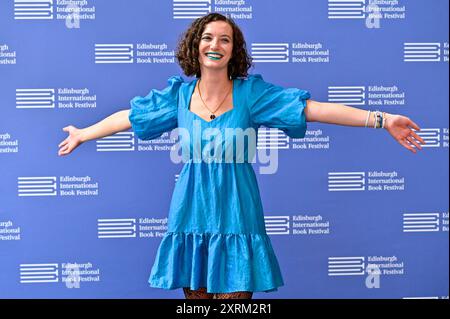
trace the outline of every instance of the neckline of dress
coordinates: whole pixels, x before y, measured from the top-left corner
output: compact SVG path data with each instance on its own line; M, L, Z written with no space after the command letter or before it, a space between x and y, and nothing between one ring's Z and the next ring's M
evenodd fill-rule
M198 79L194 79L190 84L188 95L189 96L186 108L187 111L204 122L210 124L216 121L221 118L228 113L231 113L236 108L235 97L235 79L232 79L232 91L231 89L232 95L232 101L233 107L220 115L209 121L206 120L197 114L191 111L190 108L191 103L192 99Z

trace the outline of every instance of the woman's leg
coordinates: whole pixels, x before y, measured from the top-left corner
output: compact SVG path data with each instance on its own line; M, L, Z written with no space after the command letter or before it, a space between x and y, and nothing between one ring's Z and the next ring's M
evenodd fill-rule
M214 295L214 299L251 299L253 294L253 292L245 291L239 291L241 292L223 293L215 293Z
M213 299L214 295L213 293L207 293L207 292L206 288L200 288L197 290L192 290L189 288L184 286L183 291L186 299Z

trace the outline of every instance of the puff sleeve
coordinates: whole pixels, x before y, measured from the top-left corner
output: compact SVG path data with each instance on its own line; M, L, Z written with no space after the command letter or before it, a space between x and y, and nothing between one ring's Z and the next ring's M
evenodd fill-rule
M179 76L174 76L168 79L168 87L162 90L151 90L148 95L144 97L138 96L134 97L130 102L131 108L129 115L129 119L133 130L140 139L145 140L153 139L159 137L165 132L172 130L178 126L177 116L178 112L178 94L180 86L185 81Z
M306 118L304 110L306 106L306 100L310 98L310 92L294 88L285 88L268 83L263 80L262 75L250 75L247 80L248 82L248 89L247 93L251 119L258 126L263 125L267 127L276 128L281 130L291 137L296 138L304 138L307 126L306 122Z

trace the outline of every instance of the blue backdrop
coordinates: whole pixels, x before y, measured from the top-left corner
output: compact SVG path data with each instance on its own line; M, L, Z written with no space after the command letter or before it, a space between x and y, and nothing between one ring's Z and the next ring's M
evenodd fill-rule
M448 218L449 196L448 148L449 106L448 79L448 0L345 0L163 0L145 1L93 0L73 1L51 0L1 0L0 5L0 298L183 298L181 290L168 291L150 288L147 281L159 243L167 225L167 215L172 191L182 164L174 164L170 159L170 149L177 143L166 134L154 141L140 141L131 131L84 144L68 157L57 157L58 144L67 136L61 129L69 124L86 127L117 111L128 108L131 98L166 86L168 76L182 74L173 54L180 35L195 17L211 12L228 13L242 28L255 65L250 73L261 73L267 82L309 90L314 100L336 102L365 109L407 115L419 125L428 147L414 155L398 144L386 131L310 123L305 139L291 139L278 130L260 130L258 148L271 156L268 162L263 156L254 163L265 210L266 226L282 269L285 285L273 293L256 293L254 298L449 298Z

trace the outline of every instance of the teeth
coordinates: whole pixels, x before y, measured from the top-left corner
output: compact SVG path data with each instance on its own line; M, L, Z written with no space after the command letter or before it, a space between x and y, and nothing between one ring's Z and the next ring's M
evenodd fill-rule
M223 57L224 56L218 53L207 53L206 55L209 57L215 58L219 58L219 59Z

